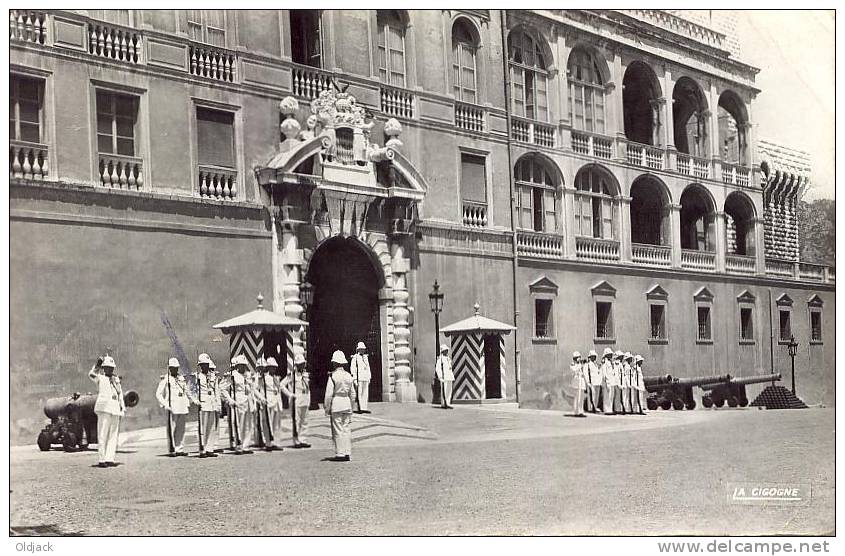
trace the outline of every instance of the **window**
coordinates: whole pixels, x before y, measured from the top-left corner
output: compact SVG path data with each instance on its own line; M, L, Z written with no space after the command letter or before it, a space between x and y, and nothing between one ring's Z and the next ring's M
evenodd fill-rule
M291 39L292 57L293 62L318 68L322 66L322 50L320 20L320 10L290 10Z
M650 339L666 339L665 328L665 306L652 304L650 306Z
M596 338L603 339L609 339L614 337L613 332L612 309L612 302L596 302Z
M791 335L791 311L782 309L779 312L779 336L780 340L786 342L790 341Z
M454 24L452 34L453 74L453 89L457 100L472 103L477 103L476 60L477 45L469 25L465 20L459 20Z
M583 49L575 49L570 56L568 66L569 92L569 117L573 128L580 130L602 134L606 132L605 101L605 87L599 66L595 58L589 53Z
M540 43L523 31L513 31L508 39L508 50L513 109L514 115L530 119L545 121L549 121L548 84L547 62L543 53Z
M377 15L378 37L378 53L379 77L382 83L399 87L406 87L405 40L405 26L399 14L394 10L379 10Z
M187 20L188 34L192 40L218 46L225 46L225 10L187 10Z
M545 163L537 157L529 156L520 159L516 165L514 174L517 190L517 203L518 227L540 232L554 233L558 231L557 220L557 199L555 182Z
M753 314L753 309L749 307L744 307L740 309L740 340L753 341L754 339Z
M697 306L697 318L698 328L697 341L708 341L712 340L711 319L710 307L702 306Z
M43 81L15 75L10 75L10 104L9 117L10 121L9 138L13 140L40 143L42 139L42 132L41 127L43 103Z
M106 154L115 154L127 156L135 156L135 128L137 120L138 97L98 90L96 94L97 126L97 134L98 152Z
M461 153L461 193L463 201L469 201L477 203L486 203L486 162L485 157L465 153Z
M198 160L200 165L216 166L226 168L235 168L234 131L234 113L210 109L202 107L197 107L196 119L197 123Z
M535 337L542 339L550 338L554 337L552 313L553 301L550 299L535 299Z
M126 9L117 10L111 9L105 10L96 9L92 10L87 10L91 18L123 26L131 26L130 15L130 10Z
M820 310L811 310L810 313L811 342L818 343L822 343L822 315Z
M576 191L575 200L575 234L580 236L607 239L617 239L617 228L616 223L618 211L618 201L614 194L615 188L608 174L595 168L584 168L577 174L575 182Z

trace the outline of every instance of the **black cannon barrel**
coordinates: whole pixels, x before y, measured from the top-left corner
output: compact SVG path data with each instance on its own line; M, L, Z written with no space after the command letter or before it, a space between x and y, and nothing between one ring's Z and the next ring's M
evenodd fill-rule
M44 412L47 417L51 419L55 419L62 415L68 415L73 412L93 415L97 397L97 395L89 393L85 394L74 393L73 395L62 397L48 398L44 404ZM125 407L133 407L137 405L140 399L139 395L136 391L130 390L123 395Z
M730 384L745 385L769 382L776 381L780 381L782 377L780 373L776 373L772 374L741 377L733 378Z
M732 378L730 374L723 374L725 375L703 376L677 379L677 384L680 386L700 386L712 384L726 383L730 382Z
M664 375L650 376L643 376L643 381L646 386L659 385L669 384L673 382L673 377L669 374Z

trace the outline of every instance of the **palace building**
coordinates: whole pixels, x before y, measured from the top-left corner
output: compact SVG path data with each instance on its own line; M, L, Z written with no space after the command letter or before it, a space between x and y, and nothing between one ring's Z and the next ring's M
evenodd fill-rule
M10 132L11 404L13 441L40 427L43 398L90 389L86 372L97 356L109 349L127 386L142 393L128 425L142 426L162 418L152 393L169 357L176 353L191 365L206 351L224 368L230 356L227 340L211 325L253 309L259 292L273 311L310 322L289 339L306 347L316 393L323 391L331 349L351 352L359 339L368 345L372 363L371 400L430 403L436 332L428 297L436 280L445 296L439 323L447 326L476 314L517 328L497 338L480 330L466 346L478 350L475 367L455 393L469 401L504 400L541 408L564 408L563 374L573 352L610 347L644 355L647 374L748 376L778 371L791 378L786 344L793 335L800 344L795 362L798 395L809 404L834 404L835 271L799 260L797 205L811 181L807 154L757 138L754 113L756 69L743 62L730 13L669 11L329 10L10 10Z

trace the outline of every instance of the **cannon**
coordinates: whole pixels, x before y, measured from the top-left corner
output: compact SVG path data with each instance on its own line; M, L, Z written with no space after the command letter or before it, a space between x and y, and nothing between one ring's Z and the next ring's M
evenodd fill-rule
M745 385L777 381L781 380L781 373L764 375L732 378L728 381L717 383L705 384L700 387L706 392L702 398L702 404L707 408L714 407L721 408L727 403L729 407L746 407L749 403L746 393Z
M48 451L53 444L61 444L65 451L83 450L87 449L89 443L97 443L97 416L94 410L97 396L93 394L83 394L75 393L70 396L51 398L44 403L44 413L51 420L38 435L37 444L41 451ZM135 407L139 401L139 395L134 391L128 391L123 396L125 407Z
M647 381L644 376L644 382L649 395L646 401L648 409L653 411L659 407L665 410L672 408L676 410L681 410L685 408L691 410L697 406L692 391L693 387L726 382L731 379L730 375L726 375L693 377L694 378L673 378L668 375L657 381ZM666 381L667 376L672 380ZM658 377L648 377L653 379Z

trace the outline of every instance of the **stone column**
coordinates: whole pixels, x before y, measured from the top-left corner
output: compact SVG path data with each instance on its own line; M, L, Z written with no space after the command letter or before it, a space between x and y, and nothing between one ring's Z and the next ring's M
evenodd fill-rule
M303 307L300 300L300 275L303 258L302 250L298 248L298 240L295 224L287 219L286 211L282 209L279 213L279 219L274 227L279 229L275 236L279 241L277 251L277 263L274 270L274 286L273 309L275 313L283 312L287 317L300 319L303 311ZM304 348L300 329L290 332L295 348Z
M725 212L717 211L715 215L714 225L715 229L715 264L717 272L725 272L725 261L727 245Z
M577 258L576 253L575 214L575 207L576 199L575 194L576 190L572 188L563 187L563 212L564 226L563 257L566 259L573 259Z
M609 122L607 135L614 136L625 139L624 122L623 86L622 85L624 73L621 60L621 56L619 52L613 52L613 59L611 80L606 84L609 104L612 106L612 118Z
M669 211L670 225L670 245L672 249L671 256L671 264L673 268L681 268L681 251L682 247L681 236L681 210L682 206L679 204L670 204L665 209Z
M418 400L415 384L410 381L411 371L411 360L409 316L410 312L408 303L409 295L407 284L407 274L410 269L410 260L404 256L404 246L398 242L391 245L392 254L391 269L393 276L393 319L395 346L394 350L395 364L394 370L395 380L395 398L398 403L414 403Z
M632 198L627 196L620 196L619 236L620 244L620 260L624 262L631 262L632 258L631 233L631 225L630 208Z
M674 129L673 96L675 80L672 77L671 69L665 66L663 81L663 106L664 112L663 116L664 126L664 135L665 139L664 146L668 149L675 150L674 139Z
M751 222L754 227L754 250L756 261L756 273L759 275L765 275L765 254L764 241L765 233L764 220L758 217L751 220Z

